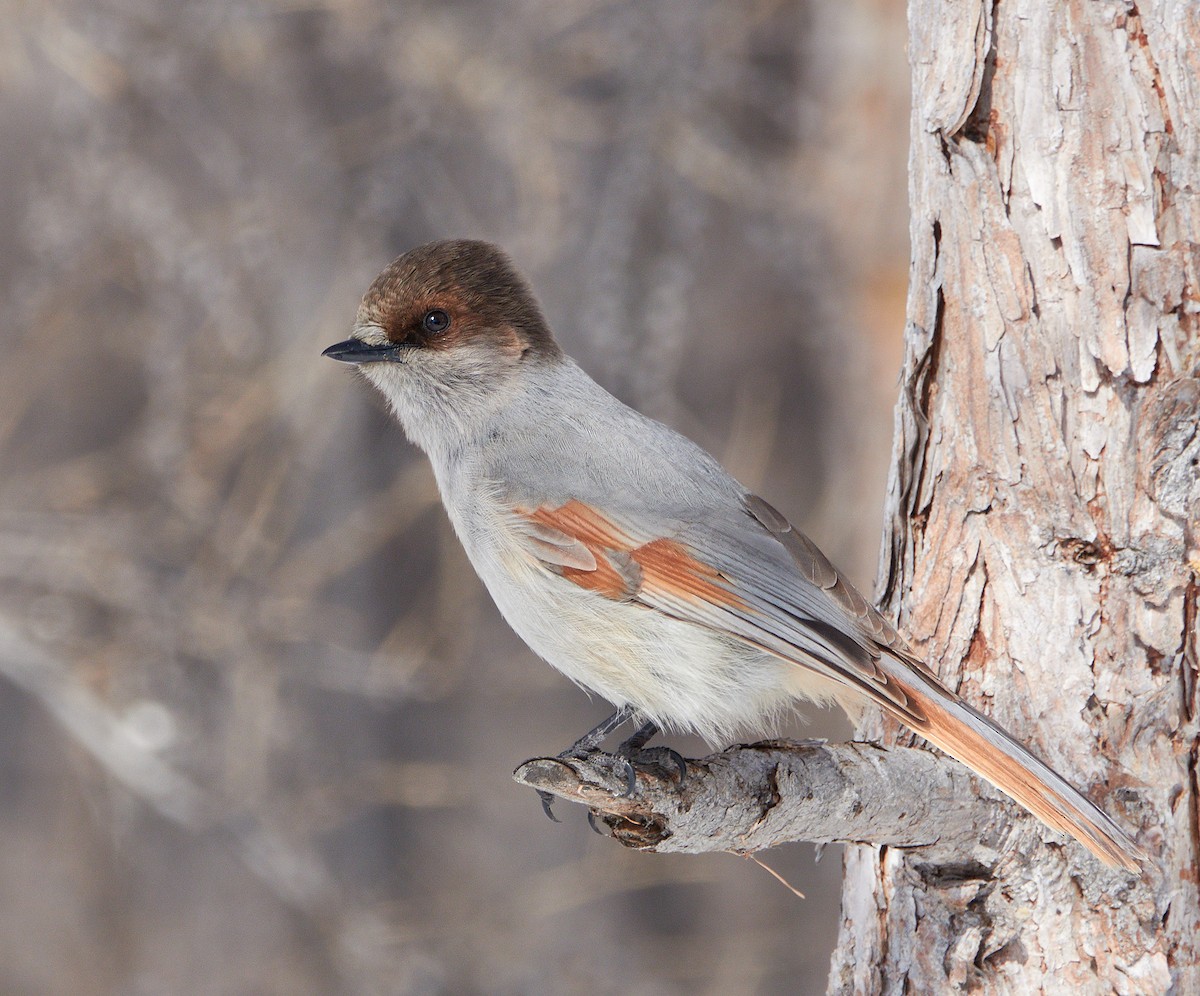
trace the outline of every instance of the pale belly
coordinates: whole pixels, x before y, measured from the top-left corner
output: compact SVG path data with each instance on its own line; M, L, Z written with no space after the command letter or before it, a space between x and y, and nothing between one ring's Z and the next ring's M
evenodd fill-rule
M551 572L518 546L480 543L468 553L502 615L534 652L574 681L618 705L633 705L664 728L698 733L714 745L723 745L736 733L770 733L794 707L798 698L825 700L831 696L825 682L800 665L770 655L731 636L672 617L637 603L616 602L578 586Z

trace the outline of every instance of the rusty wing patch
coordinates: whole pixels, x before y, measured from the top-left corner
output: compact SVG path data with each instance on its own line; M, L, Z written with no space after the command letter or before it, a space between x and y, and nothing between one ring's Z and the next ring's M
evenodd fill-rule
M535 530L533 538L540 550L539 557L569 582L614 600L630 600L642 594L682 600L698 607L708 604L744 612L752 611L750 605L734 592L732 583L713 567L696 557L685 545L673 539L662 537L646 540L581 501L572 500L556 508L541 506L533 510L515 509ZM568 558L561 552L570 549L573 543L579 550ZM585 556L594 561L594 566L585 562Z
M683 544L671 539L656 539L632 550L629 555L642 568L644 589L695 602L702 602L743 611L749 610L750 606L733 592L729 581L716 569L693 556Z

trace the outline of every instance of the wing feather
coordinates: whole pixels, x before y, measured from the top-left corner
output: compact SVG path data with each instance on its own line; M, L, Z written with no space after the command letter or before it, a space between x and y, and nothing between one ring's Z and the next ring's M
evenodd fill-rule
M853 687L894 710L911 710L910 723L924 718L879 663L878 632L900 639L815 548L760 498L740 519L723 529L709 522L674 522L654 528L629 516L607 515L576 499L557 507L515 508L518 517L537 526L528 543L529 551L566 580L615 600L635 601L662 612L737 637L747 643ZM797 562L794 551L778 537L791 535L817 553ZM596 565L587 569L583 552L574 551L572 543L579 544ZM566 563L562 550L573 550L572 563Z

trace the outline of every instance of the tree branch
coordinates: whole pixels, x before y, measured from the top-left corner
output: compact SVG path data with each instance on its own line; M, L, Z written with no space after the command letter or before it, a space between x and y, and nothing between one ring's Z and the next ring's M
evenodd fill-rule
M513 774L518 783L591 808L623 845L640 850L693 853L720 851L748 853L791 841L851 842L921 849L932 863L995 865L1000 845L1022 815L1006 802L983 795L988 789L959 763L925 749L884 747L862 742L831 744L821 741L765 741L690 760L682 786L672 765L638 765L637 789L627 798L624 761L601 751L584 758L537 758L522 763Z

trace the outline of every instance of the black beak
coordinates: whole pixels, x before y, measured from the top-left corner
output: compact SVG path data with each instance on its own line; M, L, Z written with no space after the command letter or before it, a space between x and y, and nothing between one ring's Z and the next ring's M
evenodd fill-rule
M411 348L408 344L370 345L358 339L352 338L329 346L320 354L342 362L359 364L371 362L390 361L397 360L401 354Z

